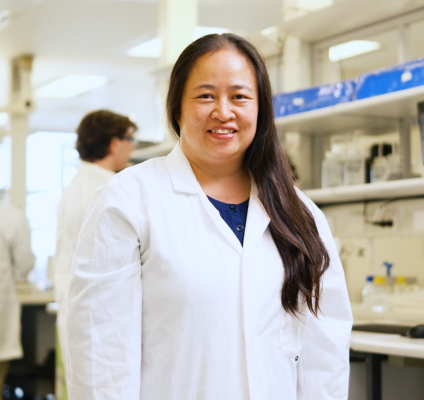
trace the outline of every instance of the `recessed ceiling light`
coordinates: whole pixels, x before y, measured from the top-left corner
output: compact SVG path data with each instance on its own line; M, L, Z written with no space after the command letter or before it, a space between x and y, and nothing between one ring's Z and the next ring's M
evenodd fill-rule
M374 41L362 40L354 40L352 41L346 42L329 48L329 58L332 62L356 56L377 50L381 48L380 43Z
M127 51L127 55L134 57L153 58L157 58L161 55L162 46L161 39L157 37L146 41L145 41L131 48ZM212 34L216 33L220 34L228 32L228 30L224 28L198 26L194 29L193 36L193 40L197 40L199 38L208 34Z
M41 87L36 90L35 95L40 98L70 98L99 87L105 85L108 79L106 77L98 75L87 75L71 74Z

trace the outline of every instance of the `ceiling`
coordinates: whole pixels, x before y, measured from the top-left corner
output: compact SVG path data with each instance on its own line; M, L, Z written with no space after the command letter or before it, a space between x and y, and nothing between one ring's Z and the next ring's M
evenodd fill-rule
M8 59L24 54L34 54L32 81L34 89L68 74L104 74L109 80L107 85L70 99L51 100L47 99L35 99L37 107L30 117L30 131L73 131L84 114L95 109L104 108L129 115L136 121L140 128L139 138L148 141L161 141L163 133L159 130L163 107L157 96L157 82L154 73L158 67L156 59L127 57L125 52L131 45L143 38L157 34L158 0L0 0L0 10L11 10L11 23L0 31L0 108L8 103ZM259 34L260 30L276 25L283 26L283 0L199 0L198 25L220 27L245 36L252 40L265 55L277 52L275 43ZM381 50L341 62L337 67L341 79L351 78L364 71L397 63L397 32L388 31L365 39L378 41L383 45ZM417 23L411 29L411 56L424 56L424 23ZM335 0L334 10L324 10L313 13L317 16L326 13L328 20L339 7L345 7L356 0ZM417 7L423 0L401 0L402 4ZM392 4L392 0L375 0L380 4ZM312 35L312 25L303 27ZM306 15L301 21L313 18L313 15Z
M34 54L32 83L35 88L71 73L84 74L100 74L109 77L109 83L103 87L70 99L51 100L47 99L36 99L37 108L30 118L31 131L73 131L84 113L99 108L106 108L132 116L140 127L140 139L157 141L161 139L159 119L163 109L156 97L156 81L152 74L157 68L157 61L153 59L132 58L124 54L131 44L144 37L154 35L158 28L158 0L0 0L0 12L6 9L12 12L11 23L0 32L0 106L7 104L7 72L9 59L24 54ZM240 34L256 31L281 23L282 0L199 0L199 25L221 27Z

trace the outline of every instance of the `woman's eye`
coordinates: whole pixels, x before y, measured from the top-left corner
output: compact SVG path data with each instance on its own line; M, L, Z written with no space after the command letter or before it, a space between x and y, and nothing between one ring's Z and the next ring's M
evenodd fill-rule
M237 99L245 99L245 96L240 94L239 95L235 95L234 98Z
M209 94L203 94L198 97L204 99L209 99L213 97Z

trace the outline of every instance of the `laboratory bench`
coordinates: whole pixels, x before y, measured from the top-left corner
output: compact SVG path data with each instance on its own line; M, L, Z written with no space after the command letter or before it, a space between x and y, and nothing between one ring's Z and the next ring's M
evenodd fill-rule
M367 330L372 325L382 328L387 327L387 332L393 331L397 329L405 332L408 327L424 324L424 314L423 310L410 310L388 311L377 313L370 310L364 309L360 303L351 303L352 310L354 321L354 329L351 334L350 341L351 361L364 361L366 366L366 400L382 400L382 362L391 359L396 359L398 364L408 366L424 367L424 339L409 338L393 333L371 332L357 330L361 326L367 326Z

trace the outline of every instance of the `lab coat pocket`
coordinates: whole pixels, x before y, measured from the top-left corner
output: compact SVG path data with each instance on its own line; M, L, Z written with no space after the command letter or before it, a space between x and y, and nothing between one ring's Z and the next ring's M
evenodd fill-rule
M285 357L290 358L294 358L298 357L301 351L306 325L306 310L302 309L300 313L296 316L292 316L283 309L282 308L281 315L280 338L280 346L283 352Z

